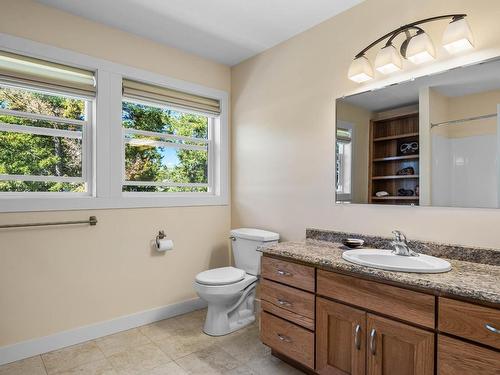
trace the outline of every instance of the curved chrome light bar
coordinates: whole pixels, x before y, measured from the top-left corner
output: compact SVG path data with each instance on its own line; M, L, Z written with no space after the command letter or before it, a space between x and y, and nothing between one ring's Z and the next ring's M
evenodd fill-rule
M383 74L388 74L402 69L402 58L407 59L415 64L423 63L434 59L436 54L434 46L431 39L419 25L430 22L446 19L451 19L443 36L443 47L450 53L456 53L468 49L473 48L474 44L472 33L467 21L465 20L466 14L448 14L424 19L404 25L382 36L370 44L358 53L349 67L348 78L359 83L370 80L374 77L374 72L370 61L366 58L365 53L379 43L387 39L385 45L379 52L375 60L375 69ZM396 37L404 33L406 37L398 50L394 47L393 42Z

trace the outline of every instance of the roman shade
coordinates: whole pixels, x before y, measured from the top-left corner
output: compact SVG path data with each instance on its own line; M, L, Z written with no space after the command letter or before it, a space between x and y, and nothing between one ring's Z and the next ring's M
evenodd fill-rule
M135 100L157 103L157 104L176 107L214 115L219 115L221 110L219 100L179 91L160 86L152 85L125 79L123 81L123 96Z
M11 85L43 90L55 91L77 96L94 97L96 92L96 88L94 72L34 58L16 54L4 51L0 51L0 82Z

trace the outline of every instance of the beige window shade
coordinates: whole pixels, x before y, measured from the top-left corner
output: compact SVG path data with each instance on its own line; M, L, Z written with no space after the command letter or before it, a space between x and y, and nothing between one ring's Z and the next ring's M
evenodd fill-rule
M94 72L67 66L38 59L20 55L4 51L0 51L0 81L8 84L26 86L37 89L63 92L69 94L81 96L95 96L96 90Z
M219 100L200 96L158 86L146 84L135 81L123 79L123 93L124 97L137 100L157 103L163 105L177 107L194 111L218 115L220 114L220 104Z

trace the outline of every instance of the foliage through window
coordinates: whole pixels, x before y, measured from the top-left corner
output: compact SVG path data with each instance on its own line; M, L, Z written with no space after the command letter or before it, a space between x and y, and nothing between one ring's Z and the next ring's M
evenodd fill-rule
M209 178L210 136L212 119L204 115L178 111L161 106L141 104L137 102L124 100L122 104L122 121L124 137L124 181L122 191L130 192L210 192Z
M88 193L87 168L89 121L90 102L84 99L62 95L0 85L0 192L63 192Z

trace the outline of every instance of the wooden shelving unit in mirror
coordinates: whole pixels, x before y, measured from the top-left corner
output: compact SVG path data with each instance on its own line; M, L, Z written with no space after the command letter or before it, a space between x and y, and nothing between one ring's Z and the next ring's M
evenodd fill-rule
M419 135L419 115L417 109L408 111L406 106L404 111L391 110L391 118L380 114L370 121L369 184L369 203L384 204L419 205L419 158L420 154Z

